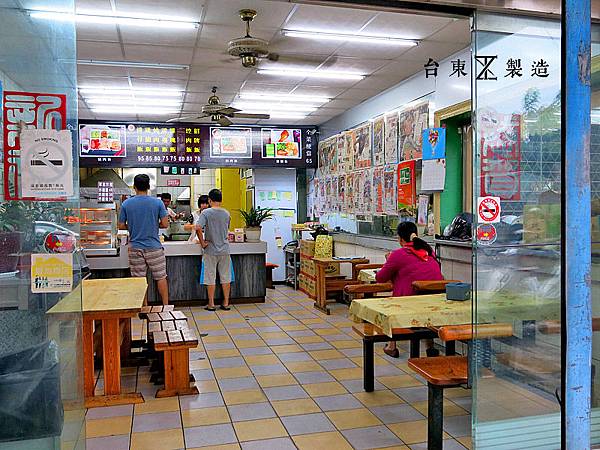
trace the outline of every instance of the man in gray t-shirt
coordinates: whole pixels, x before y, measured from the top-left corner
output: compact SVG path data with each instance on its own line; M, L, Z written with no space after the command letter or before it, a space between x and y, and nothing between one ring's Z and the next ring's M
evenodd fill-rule
M228 236L230 221L230 215L228 211L221 207L222 199L222 194L220 190L214 189L209 192L209 200L210 208L206 209L201 213L196 227L199 243L204 249L201 268L200 283L207 286L208 300L207 310L216 311L214 299L216 284L216 276L218 272L224 298L220 309L229 311L230 284L233 280L234 276L229 247Z

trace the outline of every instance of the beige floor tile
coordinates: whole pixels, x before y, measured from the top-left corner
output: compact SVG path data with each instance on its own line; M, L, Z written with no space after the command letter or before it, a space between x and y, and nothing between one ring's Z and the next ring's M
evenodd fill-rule
M199 448L189 448L186 450L237 450L241 449L240 445L238 444L222 444L224 445L211 446Z
M469 397L473 395L473 391L469 389L466 389L461 387L458 387L454 388L444 389L444 396L447 398L458 398ZM520 396L515 398L515 400L519 399L521 397Z
M454 416L461 415L465 415L469 413L457 405L446 399L444 402L443 411L444 417ZM427 416L428 412L427 401L411 403L411 405L425 416Z
M255 328L267 327L272 326L276 326L275 322L271 321L273 320L265 319L267 320L255 320L251 321L251 325Z
M203 393L218 392L219 388L217 382L214 380L203 380L199 381L196 381L195 384L199 391L199 393Z
M234 337L234 341L235 339L234 335L247 334L251 331L247 328L245 327L243 328L233 328L227 329L227 331L230 335Z
M231 317L233 318L221 318L221 322L226 325L233 324L247 323L246 322L243 318L235 317Z
M186 410L182 410L181 413L183 423L183 427L190 427L228 423L231 421L226 407L209 407L211 408L206 408Z
M306 330L309 328L303 325L283 325L285 326L280 326L281 329L287 332L292 331L299 331Z
M323 450L327 449L336 450L352 450L351 446L345 439L341 433L337 432L325 432L323 433L318 433L295 436L291 437L299 450Z
M275 346L271 347L271 349L275 354L294 353L299 352L303 352L304 350L303 348L296 344L289 344L285 345Z
M173 429L171 430L164 430L149 432L132 433L130 450L172 450L179 449L184 447L183 429Z
M390 430L395 434L405 443L409 445L428 441L427 440L427 427L428 423L427 419L422 419L424 420L413 421L387 425ZM450 436L446 433L444 433L444 438L448 438Z
M101 419L86 420L86 438L101 437L107 436L129 434L131 430L132 416L122 416L120 417L116 417Z
M326 336L338 334L342 333L339 329L335 328L331 329L329 328L325 328L327 329L319 329L313 330L316 334L322 336Z
M471 437L460 437L462 438L457 438L455 439L468 449L470 450L473 448L472 439Z
M307 325L312 324L321 324L326 322L322 319L314 318L316 319L301 319L301 322Z
M387 387L391 389L422 386L424 383L409 375L399 375L395 376L391 376L377 377L377 381L378 381Z
M265 388L268 387L286 386L289 385L298 384L296 380L292 375L288 374L277 374L275 375L269 375L257 376L256 378L261 387Z
M219 350L210 350L207 352L210 359L226 358L240 356L240 352L236 349L223 349Z
M248 348L263 347L267 345L262 339L254 339L250 340L236 340L235 343L236 346L241 349L244 348Z
M243 357L248 365L270 365L280 363L280 360L274 355L252 355Z
M209 331L220 330L226 328L221 324L207 324L199 323L198 328L202 331Z
M240 422L236 422L233 424L238 438L241 442L245 441L283 437L288 436L287 432L278 417L273 419L265 419Z
M358 348L362 347L362 344L359 342L347 340L342 340L344 341L334 341L328 342L337 349L341 349Z
M212 336L209 334L210 335L203 338L202 337L202 342L205 343L230 343L231 339L226 335L218 335Z
M216 378L219 379L237 378L244 377L253 376L249 368L245 366L241 367L225 368L217 368L213 369L215 373Z
M203 359L205 360L194 360L189 362L190 371L191 370L208 369L212 368L208 359Z
M320 360L333 359L345 358L345 355L336 350L315 350L317 351L312 351L308 353L316 360L318 361Z
M157 413L179 411L179 401L178 397L174 397L170 398L163 398L159 399L153 398L147 398L144 403L136 404L134 408L135 414L140 414Z
M368 392L363 392L355 393L354 396L362 403L367 407L384 406L395 404L405 403L400 397L390 390L378 390L380 391Z
M362 379L363 375L363 370L360 368L350 368L346 369L340 369L330 370L329 373L333 376L339 381L351 380L356 379Z
M283 363L291 373L297 372L301 372L318 371L323 370L322 366L320 366L317 362L311 361L302 361L298 362L291 362Z
M287 333L283 332L266 332L258 334L264 339L282 339L289 338L289 334L288 336Z
M390 447L380 447L382 448L372 449L375 450L410 450L410 448L406 446L394 446Z
M304 414L315 413L321 411L317 404L311 399L296 399L292 400L273 401L272 404L273 407L279 416L286 416Z
M294 340L299 343L302 344L316 343L325 342L325 341L322 337L318 336L298 336L300 337L295 337Z
M327 412L326 414L337 429L342 430L380 425L381 421L366 408L360 408L362 409L357 409Z
M249 389L247 390L233 391L223 392L222 394L226 405L233 405L253 403L263 402L267 400L263 393L261 389Z
M354 357L350 358L354 363L360 367L363 367L363 362L364 364L363 357L361 356L359 357Z
M302 387L308 392L311 397L316 397L334 395L345 394L347 392L343 385L338 382L325 382L327 383L306 384Z

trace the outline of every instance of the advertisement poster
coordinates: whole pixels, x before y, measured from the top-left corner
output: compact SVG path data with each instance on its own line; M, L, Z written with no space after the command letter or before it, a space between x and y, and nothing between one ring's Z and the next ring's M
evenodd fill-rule
M352 214L354 213L354 172L346 174L346 178L345 201L345 208L347 213Z
M376 118L373 122L373 160L375 166L383 165L385 163L384 144L385 135L384 134L384 117L383 116Z
M337 145L337 135L328 139L327 151L329 152L329 173L333 174L338 172L338 166L339 160L338 162Z
M353 210L355 214L360 214L362 210L363 205L362 190L362 181L361 172L354 172L353 183L354 187L353 189L354 193L353 200Z
M422 141L423 145L422 160L445 159L446 140L446 128L428 128L423 131Z
M328 176L325 180L325 206L324 208L326 213L330 213L333 212L333 206L334 202L333 193L332 180L331 176Z
M27 128L63 130L67 128L66 103L66 96L62 94L51 94L9 91L5 91L3 97L4 101L3 122L3 139L4 147L3 151L4 187L4 200L21 200L20 185L20 175L19 171L21 150L19 135L20 124L25 124Z
M346 144L346 140L344 134L340 134L336 136L336 143L337 147L336 151L337 157L337 171L340 173L347 173L347 159Z
M384 128L385 134L384 146L385 152L385 164L396 164L398 161L398 113L394 113L385 116L385 124Z
M263 158L301 159L301 129L262 129L261 133L263 144Z
M429 204L429 195L419 195L418 200L418 205L417 224L423 226L427 225L427 220Z
M378 166L373 169L373 191L374 213L377 214L382 214L384 211L383 205L384 189L384 166Z
M252 158L252 130L249 128L236 128L228 127L224 128L218 127L210 127L210 153L213 158Z
M71 131L67 130L58 131L51 129L28 129L22 131L20 136L21 156L21 166L22 197L52 200L58 200L73 196L74 191L73 176L73 159Z
M125 125L100 125L80 125L79 129L80 145L80 157L126 157L126 129Z
M373 193L372 186L373 180L372 169L367 169L360 172L360 191L359 191L361 199L360 210L360 219L358 216L357 219L365 221L372 221L372 216L374 204L373 201ZM357 211L357 215L359 214Z
M415 207L416 201L416 187L415 164L415 160L401 162L398 166L398 193L397 200L399 209Z
M486 109L478 115L478 123L480 136L481 162L480 166L481 196L496 196L503 200L519 201L521 197L521 116L516 114L502 114L490 109Z
M347 173L351 172L354 168L354 151L353 140L354 134L349 131L343 133L345 141L345 150L346 154L345 163L345 167L344 171Z
M383 178L384 176L383 187L384 191L383 202L383 213L390 215L398 215L397 192L397 165L386 165L384 168Z
M54 293L71 292L73 284L73 253L65 253L63 254L31 254L31 293Z
M346 202L345 198L346 182L346 175L344 174L340 174L338 178L338 198L339 210L342 214L346 212Z
M446 159L439 159L435 160L424 160L422 163L421 188L422 191L440 191L444 190L445 183L446 163Z
M372 163L371 142L371 122L352 130L351 129L355 161L355 169L371 167Z
M399 113L399 152L401 160L407 160L420 159L422 156L422 146L423 130L428 127L428 115L429 105L427 101L411 108L405 109Z
M331 178L331 182L330 205L330 212L334 213L339 212L340 208L340 203L338 193L339 188L338 185L339 180L337 175L333 175Z

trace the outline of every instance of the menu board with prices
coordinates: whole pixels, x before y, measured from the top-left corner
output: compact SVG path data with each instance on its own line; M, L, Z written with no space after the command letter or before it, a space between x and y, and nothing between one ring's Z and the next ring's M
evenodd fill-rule
M97 185L98 193L98 203L112 203L114 199L114 191L113 182L107 181L98 181Z

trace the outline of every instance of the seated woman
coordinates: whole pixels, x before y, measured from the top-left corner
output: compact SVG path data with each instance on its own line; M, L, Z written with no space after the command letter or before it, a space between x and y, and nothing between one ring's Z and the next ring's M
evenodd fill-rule
M411 222L404 222L399 224L397 231L401 247L386 255L386 263L376 274L376 282L381 283L391 282L393 286L393 293L394 297L416 295L412 285L413 281L436 280L443 280L440 265L435 256L432 247L417 236L417 226ZM385 353L393 357L400 357L395 341L390 341L384 349ZM427 340L427 356L435 356L440 353L433 347L433 340Z

